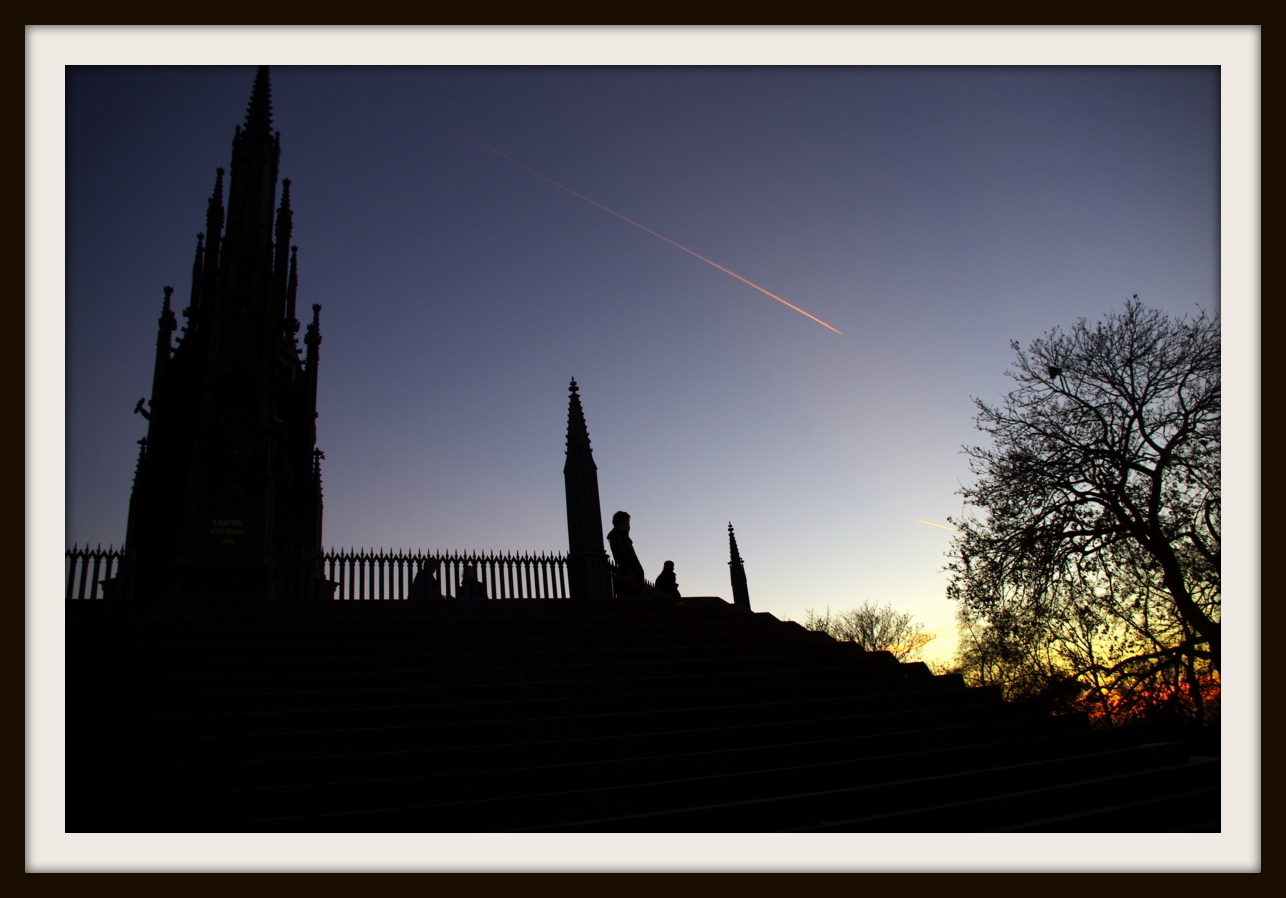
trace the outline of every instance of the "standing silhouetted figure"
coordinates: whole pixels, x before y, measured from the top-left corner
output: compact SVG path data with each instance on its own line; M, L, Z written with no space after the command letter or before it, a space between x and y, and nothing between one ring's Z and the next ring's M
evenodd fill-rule
M674 572L674 561L666 560L662 573L658 575L655 581L655 587L658 594L663 597L678 599L681 595L678 589L676 576Z
M438 564L435 560L425 564L416 575L411 585L407 598L411 600L433 599L441 598L441 591L439 582L435 572Z
M487 597L485 585L478 580L476 565L467 565L462 579L457 589L457 599L486 599Z
M643 595L644 574L642 566L638 559L629 536L631 515L619 510L612 518L613 528L607 536L616 566L617 594L622 597L639 597Z

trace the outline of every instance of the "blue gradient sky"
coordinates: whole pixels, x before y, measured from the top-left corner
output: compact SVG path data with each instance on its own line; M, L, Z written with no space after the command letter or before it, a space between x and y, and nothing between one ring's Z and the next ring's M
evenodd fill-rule
M940 571L951 533L922 523L962 513L957 487L970 477L958 447L973 439L971 395L995 399L1007 388L1008 343L1118 307L1132 294L1175 315L1219 306L1219 79L1218 68L281 68L272 71L274 123L282 135L281 176L291 178L302 305L323 304L318 446L324 450L326 546L484 550L565 550L562 468L568 379L578 379L598 465L604 515L629 510L637 550L650 577L672 558L684 593L729 596L726 524L735 525L755 607L783 618L873 600L914 612L949 651L953 616ZM129 412L148 393L162 284L185 302L192 254L217 166L228 166L231 131L243 118L252 67L77 67L67 69L67 542L120 542L142 419ZM838 335L720 271L463 138L436 118L748 278L844 331Z

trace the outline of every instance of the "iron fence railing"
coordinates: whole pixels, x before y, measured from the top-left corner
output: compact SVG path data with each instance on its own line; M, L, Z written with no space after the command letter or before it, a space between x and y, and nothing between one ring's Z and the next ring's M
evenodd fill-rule
M424 568L435 577L441 596L458 597L467 567L472 566L487 598L528 598L561 599L568 597L565 556L551 553L455 553L364 550L330 551L322 555L322 577L335 584L333 598L337 600L402 600L408 598L414 579Z
M467 567L472 566L487 598L523 598L562 599L568 597L566 557L556 553L451 553L399 550L332 550L319 554L310 552L288 553L277 559L279 592L284 599L319 594L314 584L317 579L329 581L331 598L342 601L406 600L417 575L426 567L435 578L440 595L457 598ZM124 556L123 549L75 547L66 551L66 598L72 600L97 600L105 598L105 583L120 575Z
M104 583L118 575L124 556L124 550L111 547L105 550L100 545L94 548L76 546L66 551L66 599L98 600L105 597Z

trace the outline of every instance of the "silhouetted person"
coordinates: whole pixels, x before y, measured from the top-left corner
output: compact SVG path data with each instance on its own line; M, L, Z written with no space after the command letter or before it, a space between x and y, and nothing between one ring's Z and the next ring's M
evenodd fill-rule
M655 581L655 587L658 594L663 597L677 599L681 598L677 583L673 561L666 560L662 573L658 575Z
M467 565L462 579L457 590L457 598L464 599L486 599L487 597L485 585L478 580L476 565Z
M411 585L408 595L408 600L417 600L441 598L441 591L438 579L434 572L437 566L437 562L431 562L422 567L416 575Z
M642 566L636 555L629 535L630 525L630 514L618 510L612 518L613 527L607 537L616 567L618 596L627 597L639 597L643 595L644 574Z

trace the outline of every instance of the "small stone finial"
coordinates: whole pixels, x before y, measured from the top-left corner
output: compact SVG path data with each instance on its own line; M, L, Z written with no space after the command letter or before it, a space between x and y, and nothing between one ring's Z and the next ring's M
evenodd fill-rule
M276 233L278 243L283 246L289 243L293 216L290 200L290 187L291 181L283 178L281 198L277 216Z
M173 289L170 285L163 287L164 297L159 321L160 337L168 348L170 338L169 334L177 329L177 321L172 309L172 301Z
M205 234L206 244L206 256L202 265L206 272L213 274L216 268L218 248L224 227L223 184L225 170L217 167L214 187L207 205Z
M298 285L298 246L291 246L286 291L286 315L288 332L292 335L298 332L300 323L296 317L296 301Z
M321 304L312 304L313 315L312 320L306 329L305 340L305 344L310 347L310 352L314 352L321 341L319 315L321 308Z
M216 171L215 183L211 194L208 200L206 217L207 223L207 232L212 240L218 237L222 229L224 211L223 206L224 196L223 185L225 170L220 166Z
M282 186L281 201L276 214L273 269L273 289L287 333L293 334L290 323L294 316L294 299L291 293L290 282L294 272L294 258L292 254L291 238L293 225L293 215L290 204L290 179L283 179Z
M205 251L205 236L203 232L197 234L197 245L193 269L193 274L194 278L199 280L202 275Z
M316 486L318 498L322 498L321 462L326 458L323 451L315 448L313 452L313 465L312 474Z

